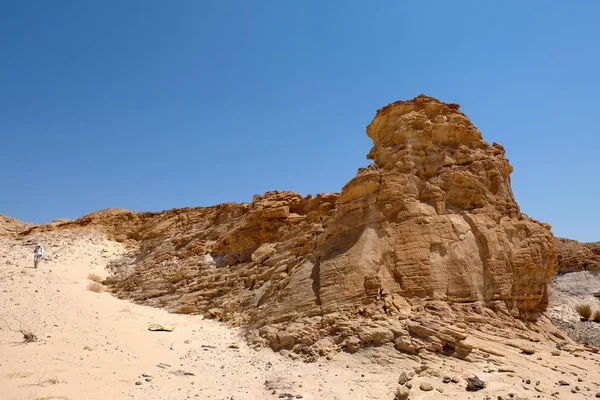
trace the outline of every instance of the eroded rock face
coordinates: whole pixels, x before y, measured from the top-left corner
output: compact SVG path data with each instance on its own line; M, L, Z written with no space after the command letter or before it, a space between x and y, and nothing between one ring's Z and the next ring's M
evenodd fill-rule
M136 213L125 210L111 210L94 213L75 221L38 229L67 229L79 226L97 226L116 239L134 244L131 258L114 267L110 284L115 295L176 312L200 313L247 326L249 339L276 349L290 349L314 358L344 349L352 353L365 346L394 343L398 350L412 354L427 351L451 353L459 357L468 357L476 346L467 338L469 325L530 329L521 320L535 320L547 304L546 284L557 268L557 250L548 226L522 215L510 189L511 168L500 145L486 143L467 117L455 106L422 95L410 101L393 103L379 110L366 132L375 143L368 156L374 162L345 185L341 193L303 197L291 192L269 192L246 204L225 203L214 207L172 210L159 213Z
M590 243L581 243L574 240L562 238L556 238L556 243L558 250L558 258L559 272L563 273L590 270L588 271L596 271L600 270L600 242Z
M512 170L500 145L488 145L466 116L461 113L456 105L442 103L432 98L421 96L411 101L394 103L380 110L366 131L375 143L368 157L375 161L370 167L363 170L343 188L334 219L318 239L320 282L319 296L324 314L339 310L340 306L364 304L367 297L373 301L380 297L397 295L407 298L422 298L460 303L479 301L486 303L503 302L513 315L523 317L544 309L547 303L546 282L556 270L557 254L549 227L521 214L511 191L509 176Z
M29 223L23 222L14 218L8 217L0 214L0 235L5 235L17 233L25 230L34 225Z

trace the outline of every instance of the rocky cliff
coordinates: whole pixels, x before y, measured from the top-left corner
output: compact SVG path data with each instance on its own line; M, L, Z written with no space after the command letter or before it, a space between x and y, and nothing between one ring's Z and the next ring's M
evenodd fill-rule
M424 350L449 352L463 357L475 347L467 339L467 325L491 323L498 327L527 329L523 321L535 321L547 305L547 282L557 269L557 249L548 225L535 221L521 213L510 188L511 167L500 144L486 144L478 130L455 104L447 104L423 95L412 100L395 102L379 110L366 131L374 144L368 156L374 162L344 186L341 193L305 197L291 192L269 192L243 204L228 203L206 208L180 209L157 213L136 213L125 210L109 210L90 214L78 220L35 229L64 229L82 226L98 226L115 239L132 243L131 257L113 266L113 276L107 282L117 296L182 313L201 313L248 327L249 339L279 349L289 349L314 357L340 349L353 352L361 347L394 342L399 350L415 354Z
M581 243L574 240L562 238L557 238L556 243L558 250L558 258L559 272L563 273L581 271L600 271L600 242L590 243Z

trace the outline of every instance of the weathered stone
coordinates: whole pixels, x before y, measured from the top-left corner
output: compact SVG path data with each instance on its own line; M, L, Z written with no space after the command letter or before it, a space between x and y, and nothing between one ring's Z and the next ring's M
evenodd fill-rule
M399 377L398 382L400 385L404 385L413 378L414 374L414 372L410 372L408 375L406 372L402 372Z
M396 390L394 399L397 400L405 400L409 399L409 390L405 388L401 387L397 389Z
M275 250L275 245L271 243L265 243L260 246L252 253L251 257L251 261L259 263L263 263Z
M482 389L486 386L484 382L480 380L477 376L473 376L475 377L467 378L467 383L466 390L469 391L477 391Z
M395 348L403 352L416 355L419 351L419 349L412 343L410 339L400 338L395 341Z
M357 352L360 348L361 346L361 342L359 338L355 337L350 337L345 340L343 347L345 351L349 353L353 353Z
M575 240L560 238L556 238L556 242L558 251L558 260L559 272L563 273L588 270L591 271L600 271L600 242L590 243L581 243Z

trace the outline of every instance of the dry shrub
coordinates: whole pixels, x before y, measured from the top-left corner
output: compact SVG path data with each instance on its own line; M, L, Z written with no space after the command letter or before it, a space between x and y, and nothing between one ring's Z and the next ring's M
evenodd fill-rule
M105 291L105 287L101 284L96 282L90 282L87 287L87 289L93 292L97 293L101 293Z
M19 372L13 372L8 374L8 378L10 379L19 378L26 378L32 375L33 373L21 371L17 371Z
M600 310L596 310L593 314L592 317L592 321L595 322L600 322Z
M7 326L10 331L17 332L21 333L23 335L23 339L24 343L28 343L37 342L38 338L33 332L28 329L24 328L22 323L19 322L19 323L21 327L20 329L13 329L7 321L0 317L0 321L4 322Z
M70 400L68 397L64 396L51 396L49 397L36 397L36 399L34 400Z
M93 273L89 273L87 279L97 283L101 283L103 280L104 279L100 276L96 274Z
M583 320L588 320L592 314L591 307L589 304L578 304L575 308L575 309L579 315L580 315Z
M38 340L37 336L32 332L30 331L24 330L19 331L23 334L24 343L28 343L37 342Z

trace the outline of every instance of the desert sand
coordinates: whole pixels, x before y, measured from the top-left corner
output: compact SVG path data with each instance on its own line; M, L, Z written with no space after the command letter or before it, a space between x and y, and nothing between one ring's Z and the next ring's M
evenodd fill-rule
M572 345L560 351L548 343L533 343L534 355L523 354L519 349L494 342L498 355L490 354L486 360L472 362L431 354L419 358L398 352L391 346L365 348L354 354L339 353L330 360L323 358L314 363L306 363L267 349L255 350L247 346L239 330L199 316L170 314L162 310L133 304L116 298L107 292L99 293L88 290L90 273L105 277L107 263L127 252L121 244L110 241L99 231L79 229L34 234L26 237L12 236L0 237L0 300L3 320L0 326L0 399L188 399L281 399L287 394L306 399L394 399L400 374L419 371L409 382L411 399L457 398L462 399L533 398L590 398L600 392L598 355ZM33 269L32 252L35 242L41 242L47 250L39 269ZM475 375L486 383L486 388L477 392L466 392L466 379ZM176 328L171 332L156 332L147 330L151 324L170 324ZM32 333L39 339L35 342L25 343L21 329ZM429 383L434 390L421 391L421 383ZM443 383L445 375L457 382Z

